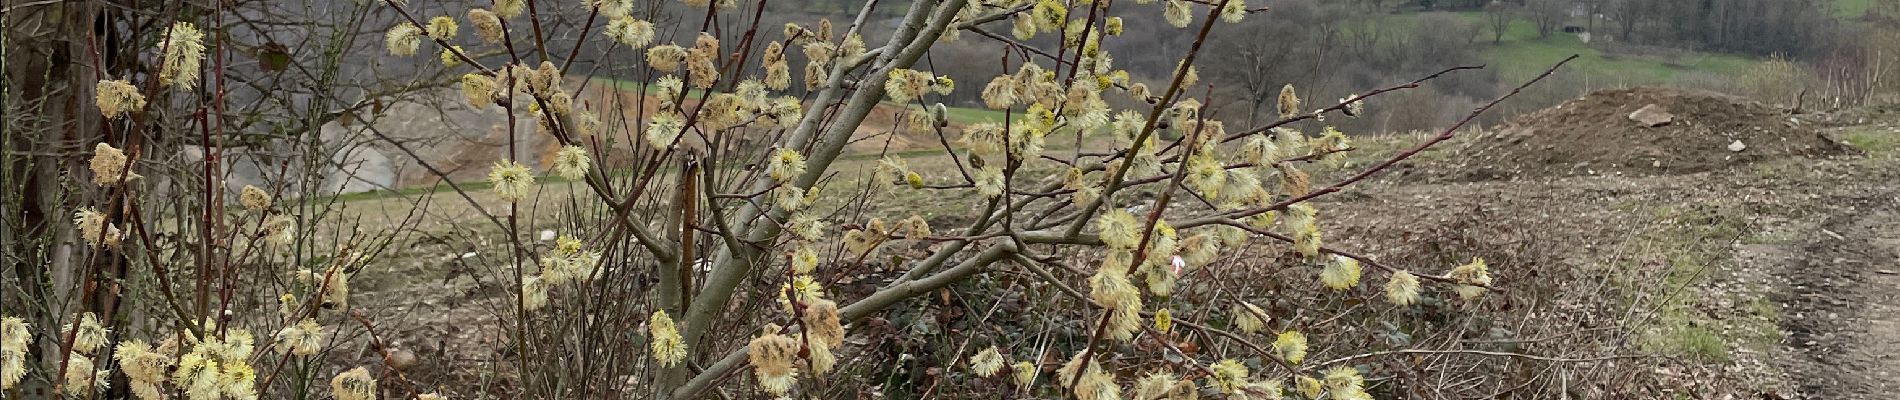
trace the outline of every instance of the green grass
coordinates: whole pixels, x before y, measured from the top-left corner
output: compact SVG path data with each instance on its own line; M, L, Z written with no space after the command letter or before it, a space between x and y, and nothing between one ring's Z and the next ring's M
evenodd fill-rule
M1730 355L1724 339L1716 332L1706 327L1687 325L1667 327L1654 344L1668 348L1675 354L1706 362L1725 363L1729 361Z
M1659 271L1630 266L1632 274L1618 281L1648 295L1631 298L1640 308L1655 310L1654 318L1645 321L1638 342L1645 352L1664 356L1681 357L1712 363L1726 363L1731 360L1733 348L1766 351L1782 341L1779 325L1782 317L1778 305L1757 295L1750 297L1747 290L1714 292L1707 290L1707 283L1732 273L1731 244L1737 240L1748 241L1769 240L1750 231L1744 206L1724 203L1678 207L1659 207L1652 211L1654 229L1640 235L1630 243L1640 258L1667 260ZM1722 304L1724 299L1734 307L1712 309L1710 304Z
M1871 8L1876 0L1836 0L1836 9L1835 16L1843 18L1858 18L1864 15L1867 10Z
M1575 54L1581 57L1566 67L1597 79L1604 79L1629 84L1643 84L1666 83L1687 72L1702 72L1730 76L1738 74L1760 61L1746 57L1716 53L1681 51L1678 56L1666 58L1630 56L1607 53L1590 44L1584 42L1575 34L1557 32L1545 37L1539 37L1535 23L1522 19L1514 20L1505 31L1502 41L1493 43L1484 12L1460 13L1486 29L1477 44L1484 47L1483 56L1487 62L1500 70L1506 81L1514 81L1527 79L1566 57Z
M1872 156L1893 155L1896 150L1900 150L1900 132L1869 125L1863 125L1849 128L1840 132L1839 137L1855 148Z

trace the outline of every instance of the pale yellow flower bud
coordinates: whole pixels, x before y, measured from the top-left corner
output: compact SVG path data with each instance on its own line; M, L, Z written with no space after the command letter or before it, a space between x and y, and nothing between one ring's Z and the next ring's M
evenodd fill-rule
M1265 311L1249 302L1239 302L1233 309L1235 324L1242 332L1250 334L1255 333L1264 328L1270 317Z
M572 180L580 180L589 172L592 164L590 156L584 148L570 145L564 147L557 152L554 164L554 172L565 179Z
M506 160L495 163L492 167L487 179L493 187L497 196L506 201L518 201L526 198L529 191L534 187L535 177L526 166L511 160Z
M1321 281L1326 287L1336 290L1347 290L1357 285L1362 272L1360 262L1355 259L1335 254L1323 268L1320 275Z
M419 47L423 33L422 29L410 24L403 23L392 27L386 34L386 46L391 55L402 56L414 55Z
M376 400L379 386L367 369L360 366L335 376L331 381L332 394L338 400Z
M768 323L761 335L751 341L748 346L748 359L762 388L775 395L785 395L796 381L796 372L793 363L800 349L800 343L795 339L778 334L779 326Z
M1182 0L1166 0L1163 16L1165 21L1170 25L1177 28L1186 28L1192 21L1193 17L1190 9L1186 1Z
M672 367L680 364L687 356L686 346L677 330L675 323L664 310L656 310L651 316L648 324L648 328L654 359L663 367Z
M1420 292L1418 277L1406 271L1394 272L1385 287L1385 294L1388 301L1396 305L1404 306L1414 304L1418 299Z
M526 5L524 0L494 0L494 12L501 18L513 18L524 13L526 9Z
M1275 355L1281 359L1293 364L1301 363L1307 355L1307 340L1303 333L1296 331L1287 331L1279 334L1276 339L1272 344Z
M651 44L654 38L654 27L650 22L629 17L614 18L609 22L603 34L618 43L635 48L643 48Z
M467 13L467 18L475 28L478 37L486 43L494 44L502 42L505 38L505 33L499 17L493 12L483 8L472 8Z
M1000 354L996 346L990 346L969 359L970 369L976 376L988 378L996 375L1007 362L1006 358Z
M1243 362L1233 359L1223 359L1209 367L1212 372L1208 377L1209 386L1224 394L1231 395L1241 393L1247 384L1246 380L1250 377L1250 372Z
M687 56L687 52L685 48L676 45L666 44L651 47L647 49L647 60L650 66L657 70L665 72L671 72L678 71L680 66L685 60Z
M129 159L123 151L103 142L95 145L94 149L95 153L89 162L90 169L93 173L95 183L100 186L114 185L126 180L138 178L137 174L131 172L128 166Z
M123 80L101 80L96 84L95 103L106 119L115 119L127 112L140 110L145 107L146 101L143 95L139 93L137 88Z
M184 90L192 90L199 78L201 62L203 58L203 34L192 23L180 21L173 24L167 33L166 39L159 46L164 49L163 62L159 77L161 86L175 86Z

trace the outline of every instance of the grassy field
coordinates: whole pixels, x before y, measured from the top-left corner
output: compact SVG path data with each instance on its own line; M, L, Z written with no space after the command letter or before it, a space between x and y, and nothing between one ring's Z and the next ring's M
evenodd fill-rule
M1667 83L1686 73L1699 72L1728 76L1738 74L1760 61L1752 58L1727 54L1683 51L1672 57L1647 57L1612 54L1584 42L1576 34L1554 33L1547 37L1539 37L1536 25L1530 21L1519 19L1511 23L1500 42L1493 43L1488 32L1481 38L1485 60L1503 70L1505 80L1521 80L1541 71L1551 63L1573 54L1581 55L1569 68L1600 79L1614 79L1630 84ZM1483 12L1460 13L1475 22L1484 25L1486 16Z
M1863 16L1868 9L1870 9L1877 0L1836 0L1836 15L1843 18L1857 18Z

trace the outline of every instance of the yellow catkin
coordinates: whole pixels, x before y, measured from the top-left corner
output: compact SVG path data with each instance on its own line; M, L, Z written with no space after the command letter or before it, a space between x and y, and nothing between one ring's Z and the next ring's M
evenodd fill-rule
M1025 390L1032 386L1039 373L1039 368L1036 364L1029 361L1020 361L1012 366L1013 377L1019 389Z
M271 206L272 202L271 194L262 189L252 185L247 185L241 190L239 198L240 202L247 210L254 211L261 211Z
M973 357L969 360L971 371L978 376L988 378L996 375L1007 362L1006 358L1000 354L997 346L990 346Z
M146 101L143 95L139 93L137 88L123 80L101 80L96 84L95 105L100 109L103 116L108 119L115 119L126 113L143 109L146 105Z
M1102 214L1097 220L1100 239L1112 249L1131 249L1139 244L1139 237L1141 229L1132 213L1119 209L1113 209Z
M806 168L805 157L794 149L785 148L777 150L768 162L768 173L772 179L783 184L788 184L805 173Z
M431 19L427 25L425 30L430 38L437 40L446 41L453 39L459 31L459 25L453 17L443 16L438 16Z
M84 240L92 247L98 247L105 246L116 247L121 243L122 232L113 224L107 223L105 215L90 207L85 207L74 212L74 224Z
M1481 258L1474 257L1471 262L1453 268L1449 275L1453 279L1461 283L1453 289L1465 300L1474 300L1482 296L1487 291L1486 287L1492 283L1492 278L1489 273L1487 263Z
M1355 259L1335 254L1323 268L1320 275L1321 281L1326 287L1336 290L1346 290L1357 286L1362 273L1360 262Z
M1257 306L1247 302L1240 302L1234 307L1233 312L1236 326L1244 333L1255 333L1263 329L1270 316Z
M1185 0L1166 0L1163 16L1165 21L1170 25L1177 28L1185 28L1191 23L1193 18L1190 8Z
M1418 299L1420 292L1419 282L1417 277L1407 271L1398 271L1392 274L1385 287L1385 294L1388 301L1396 305L1404 306L1414 304Z
M671 367L679 365L685 358L687 354L686 347L678 331L675 323L664 310L657 310L651 315L648 326L654 359L663 367Z
M687 54L686 49L677 45L666 44L649 47L646 54L649 66L659 71L670 72L678 71L681 64L685 61Z
M653 43L655 31L652 23L647 21L628 17L620 17L611 20L603 33L616 42L634 48L643 48Z
M67 332L73 332L72 349L77 352L91 354L104 345L108 338L109 330L103 326L94 314L90 312L85 312L77 315L78 329L74 330L74 325L70 323L65 325L61 330Z
M166 38L160 46L164 49L163 62L159 77L160 85L178 88L182 90L189 90L195 87L199 77L204 48L202 32L192 23L179 21L173 24L168 30Z
M377 380L373 378L366 368L360 366L335 376L331 381L331 388L333 396L338 400L377 400Z
M799 342L795 339L778 334L779 326L768 323L761 335L751 341L748 346L748 359L762 388L775 395L783 395L789 391L796 378L796 371L793 364L800 348Z
M467 18L476 31L477 36L485 43L494 44L502 42L505 38L505 33L498 16L492 11L480 8L474 8L467 11Z
M832 347L842 346L846 335L836 303L830 300L822 299L817 299L809 302L802 314L802 320L811 340L822 342Z
M524 0L494 0L494 9L496 14L502 18L514 18L525 12L526 5Z
M1213 372L1208 376L1208 384L1221 393L1231 395L1239 393L1245 388L1250 372L1244 363L1234 359L1222 359L1208 368Z
M95 184L102 186L107 186L117 184L125 180L138 177L138 175L131 172L128 165L129 159L123 151L103 142L95 145L93 158L89 160L89 167L93 174Z
M403 23L395 26L386 32L385 43L390 54L398 56L413 56L417 51L424 33L422 29L412 24Z
M708 89L721 78L716 63L719 56L719 40L709 34L702 32L695 42L694 47L689 50L686 59L690 82L695 88Z
M524 199L535 184L535 178L533 174L526 166L511 160L503 160L493 165L488 176L488 181L493 187L497 196L506 201L518 201Z
M568 180L580 180L589 172L592 162L590 157L584 148L570 145L558 150L553 168L556 174Z
M295 324L285 327L275 335L276 345L278 351L300 356L309 356L314 355L320 350L322 343L322 337L321 326L313 319L306 318Z
M1279 334L1271 345L1277 357L1290 363L1297 364L1303 361L1307 353L1307 340L1303 333L1296 331L1287 331Z

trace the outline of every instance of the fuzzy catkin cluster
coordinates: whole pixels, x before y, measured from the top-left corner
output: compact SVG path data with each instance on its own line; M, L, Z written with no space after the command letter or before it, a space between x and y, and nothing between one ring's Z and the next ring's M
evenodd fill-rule
M1391 275L1390 279L1385 286L1385 294L1388 301L1396 305L1404 306L1416 303L1420 294L1419 279L1408 271L1397 271Z
M616 42L637 49L651 45L654 40L654 25L648 21L627 17L611 19L602 33Z
M581 180L590 170L593 162L586 149L579 146L568 145L562 148L557 152L553 167L554 173L568 180Z
M158 351L144 341L135 339L121 342L112 353L130 382L130 387L134 395L141 400L160 400L165 398L163 386L168 379L167 373L174 363L169 354Z
M708 89L719 80L720 75L715 62L719 55L719 40L711 35L702 32L695 41L694 45L688 52L686 59L689 76L694 87L702 89Z
M95 105L101 110L101 114L107 119L115 119L127 113L143 109L147 103L144 97L130 82L122 80L101 80L96 85L95 92Z
M1250 334L1258 332L1264 328L1266 323L1270 321L1270 317L1264 310L1249 302L1241 302L1236 304L1232 311L1235 324L1242 332Z
M127 180L139 178L140 176L130 170L129 159L123 151L106 143L97 143L94 148L94 155L89 162L90 169L93 174L95 183L100 186L106 186L115 185Z
M408 24L398 24L385 33L385 43L388 51L394 56L410 56L415 54L419 48L424 34L423 28Z
M164 50L159 78L160 86L176 87L182 90L189 90L195 87L200 74L200 67L203 57L203 33L192 23L180 21L173 24L167 31L165 39L161 45Z
M376 378L372 377L366 368L360 366L335 376L330 383L332 392L337 400L376 400L378 384Z
M796 339L778 334L779 326L768 324L761 335L751 341L748 347L748 360L761 387L776 395L785 395L795 382L797 372L793 364L801 347Z
M185 392L188 398L194 400L255 399L255 383L257 371L249 364L253 351L255 339L247 329L226 328L222 337L212 336L201 338L186 337L190 349L177 359L175 369L171 371L170 383ZM202 325L202 331L208 334L220 331L217 324L208 322ZM165 350L177 346L169 342L157 351L161 354L173 354Z
M247 185L240 191L239 202L246 209L253 212L260 212L270 207L272 203L272 199L270 194L261 188L251 185Z
M517 201L524 200L535 184L535 178L532 172L526 166L512 160L497 161L492 167L487 178L498 197L506 201Z
M1489 273L1487 265L1483 259L1474 257L1471 262L1453 268L1449 275L1452 279L1461 283L1453 289L1465 300L1474 300L1482 296L1487 291L1486 287L1492 283L1492 278Z
M1307 340L1303 333L1296 331L1287 331L1279 334L1276 338L1272 345L1275 355L1289 363L1297 364L1303 361L1307 353Z
M654 359L663 367L671 367L679 365L685 358L687 354L687 350L674 322L664 310L657 310L651 315L648 326L649 334Z
M278 351L300 356L309 356L314 355L320 350L323 341L322 328L314 319L306 318L297 323L285 327L275 335L276 347Z
M1121 387L1114 382L1114 376L1105 371L1097 360L1085 353L1078 353L1067 362L1056 372L1060 383L1070 389L1073 396L1080 400L1113 400L1121 398ZM1072 382L1074 386L1067 386Z
M970 369L975 375L986 378L994 376L1001 370L1008 361L1005 357L1001 355L996 346L991 346L969 359Z
M121 241L122 233L114 224L107 223L105 215L90 207L85 207L74 212L74 223L83 239L92 247L118 247Z
M1198 398L1198 390L1192 382L1180 380L1174 373L1162 371L1148 372L1136 381L1134 398L1138 400L1190 400Z

